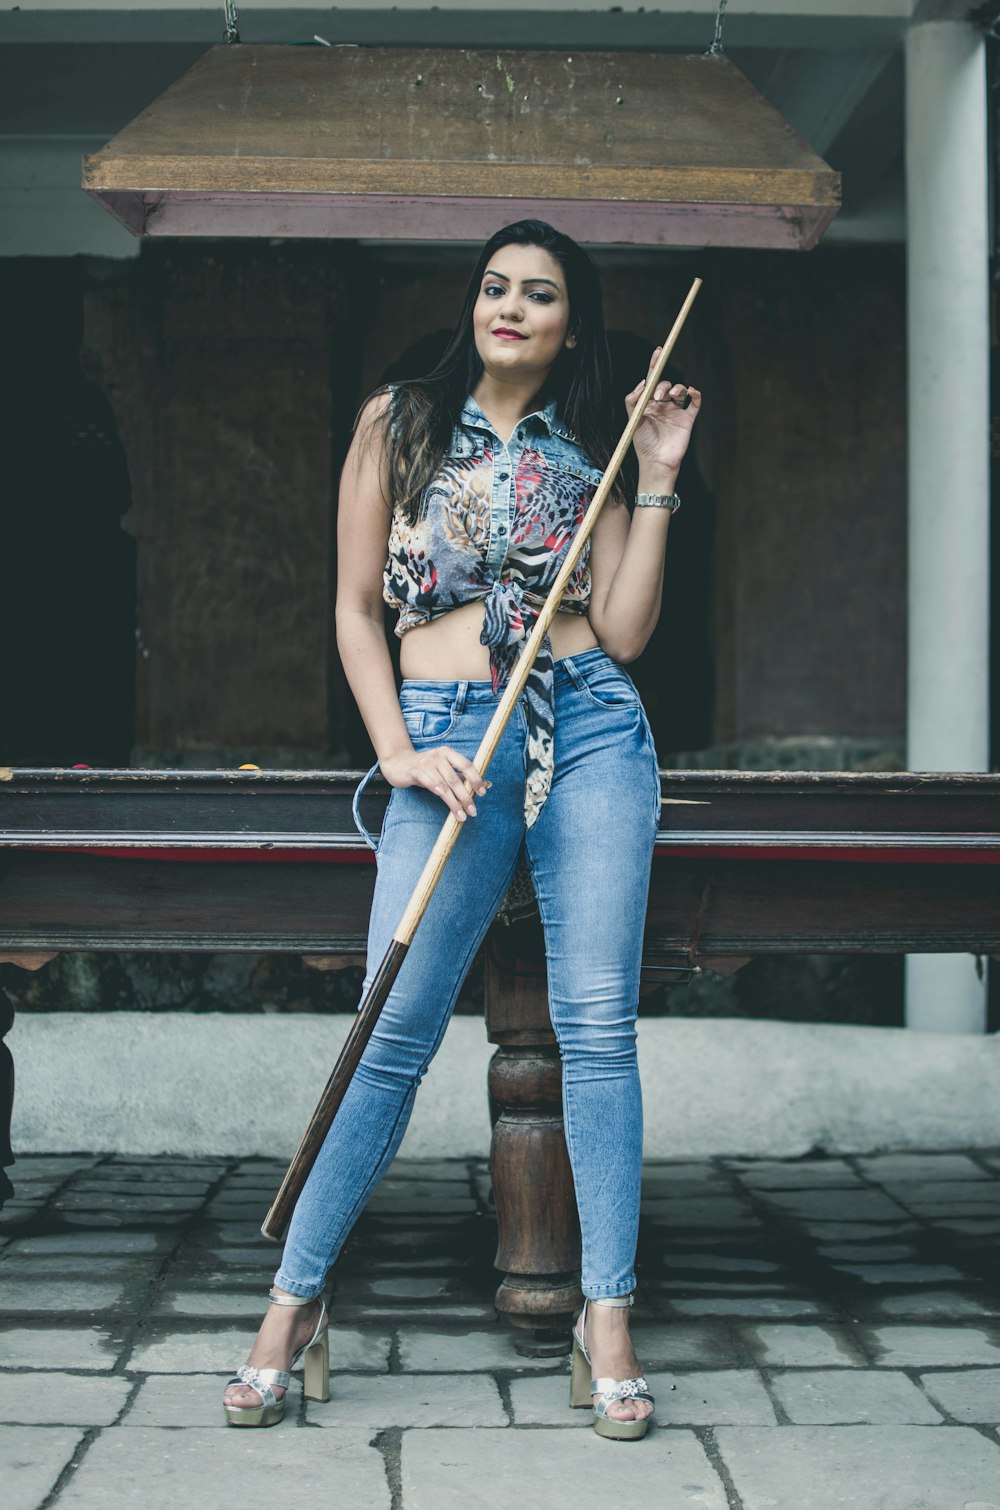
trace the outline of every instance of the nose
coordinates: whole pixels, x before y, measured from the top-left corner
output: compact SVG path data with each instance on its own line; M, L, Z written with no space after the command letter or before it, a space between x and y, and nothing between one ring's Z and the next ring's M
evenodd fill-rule
M508 291L507 295L501 302L500 315L502 319L517 323L523 318L519 301L512 291Z

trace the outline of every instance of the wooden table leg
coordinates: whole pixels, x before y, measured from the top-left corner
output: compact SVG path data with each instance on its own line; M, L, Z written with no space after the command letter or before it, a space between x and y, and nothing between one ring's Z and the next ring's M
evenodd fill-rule
M580 1236L573 1184L563 1130L560 1058L549 1019L544 959L537 922L493 926L487 945L485 996L488 1037L498 1048L489 1068L489 1091L495 1115L491 1154L491 1171L499 1232L496 1266L505 1276L496 1294L496 1308L512 1321L516 1351L526 1356L558 1355L569 1351L571 1315L583 1304L579 1286Z

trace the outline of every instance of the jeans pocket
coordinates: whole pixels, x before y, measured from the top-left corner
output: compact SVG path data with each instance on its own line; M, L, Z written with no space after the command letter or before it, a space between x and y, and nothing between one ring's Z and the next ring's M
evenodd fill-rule
M405 725L412 741L438 743L452 731L456 721L455 705L451 698L423 693L408 694L404 688L400 695L400 704Z
M454 725L454 718L449 714L424 711L405 711L404 721L412 741L421 742L440 742L449 734Z
M638 693L631 679L621 667L610 660L588 668L583 672L584 689L591 700L601 708L638 710L641 706Z

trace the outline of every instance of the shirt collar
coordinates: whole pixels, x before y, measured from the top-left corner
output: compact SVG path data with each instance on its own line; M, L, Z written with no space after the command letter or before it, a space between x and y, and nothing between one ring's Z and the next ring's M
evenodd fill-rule
M534 422L542 425L550 435L557 429L561 429L557 423L557 407L555 399L550 399L543 407L523 417L519 422L519 426ZM492 426L474 398L469 394L461 412L461 423L474 428L486 428L495 434Z

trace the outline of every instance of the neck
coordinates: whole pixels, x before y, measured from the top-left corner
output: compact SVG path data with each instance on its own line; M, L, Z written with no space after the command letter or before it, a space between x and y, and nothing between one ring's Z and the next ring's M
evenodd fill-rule
M472 396L501 437L506 441L520 419L537 408L537 398L545 381L539 383L537 374L529 378L512 376L508 378L484 372L475 386Z

